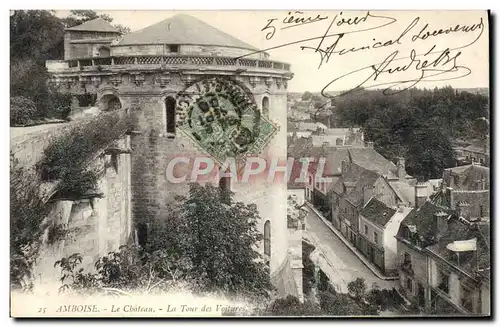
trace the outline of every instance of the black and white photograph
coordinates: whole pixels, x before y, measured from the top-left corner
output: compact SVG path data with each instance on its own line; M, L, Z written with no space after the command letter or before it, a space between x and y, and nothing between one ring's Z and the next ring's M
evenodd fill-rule
M14 318L185 318L286 317L302 318L488 318L492 316L490 198L491 101L490 96L490 12L486 10L237 10L10 10L10 316Z

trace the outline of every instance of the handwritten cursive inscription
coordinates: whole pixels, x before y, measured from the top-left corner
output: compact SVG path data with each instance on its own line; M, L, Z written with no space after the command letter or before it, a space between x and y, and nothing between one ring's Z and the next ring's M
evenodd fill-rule
M350 81L359 79L359 83L355 83L356 87L346 90L343 94L365 88L384 87L384 94L393 94L415 86L419 83L431 81L441 81L461 78L471 74L471 70L463 63L459 63L463 50L472 45L481 37L485 28L482 17L472 23L458 24L447 26L432 27L420 16L411 17L400 31L395 32L390 26L399 21L394 17L368 11L360 15L354 15L342 12L332 16L318 14L310 15L300 11L290 12L284 19L270 18L262 30L268 40L274 37L277 30L286 30L292 27L299 28L304 25L313 23L325 26L323 32L319 35L273 46L260 51L267 51L284 47L297 46L304 51L311 51L318 55L318 69L323 69L322 67L335 57L344 58L355 53L387 49L391 52L381 62L369 64L353 71L333 78L322 90L323 97L333 97L326 92L334 85L339 88L348 76ZM443 38L461 33L477 35L470 43L455 46L443 46ZM376 30L380 31L380 36L386 33L381 31L390 30L395 37L391 38L377 37L370 37L371 41L364 40L362 44L356 44L357 39L355 35ZM400 45L406 45L409 50L401 50ZM425 52L420 49L430 42ZM418 42L420 51L416 50ZM348 39L350 44L346 46ZM415 47L410 45L414 43Z

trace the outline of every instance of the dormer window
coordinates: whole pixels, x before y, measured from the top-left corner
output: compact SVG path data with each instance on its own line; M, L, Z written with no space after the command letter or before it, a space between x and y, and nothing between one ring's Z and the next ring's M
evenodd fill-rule
M179 45L169 45L170 52L173 53L178 53L179 51Z

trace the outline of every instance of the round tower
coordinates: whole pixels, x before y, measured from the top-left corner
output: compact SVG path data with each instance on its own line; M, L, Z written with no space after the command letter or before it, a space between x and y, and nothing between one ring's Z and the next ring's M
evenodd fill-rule
M167 175L167 168L182 157L192 160L178 165L177 175L190 174L196 157L212 157L219 163L236 152L240 158L257 155L269 161L278 160L283 167L286 159L287 83L293 75L288 64L269 60L268 54L191 16L180 14L110 42L110 57L98 56L52 63L53 83L74 93L96 93L100 110L127 109L132 114L134 130L130 138L131 160L132 216L136 223L158 216L176 194L185 194L188 190L187 182L174 182ZM268 181L261 179L247 183L232 179L225 179L222 186L230 187L239 201L256 204L262 219L260 227L264 237L260 250L269 263L272 278L275 284L285 285L284 280L292 278L287 259L288 248L287 211L287 185L285 180ZM219 115L223 110L237 112L240 119L234 140L240 140L242 135L250 136L251 141L240 142L223 142L223 138L207 143L206 122L213 113ZM234 127L229 112L226 118L229 130ZM284 294L287 289L280 288Z

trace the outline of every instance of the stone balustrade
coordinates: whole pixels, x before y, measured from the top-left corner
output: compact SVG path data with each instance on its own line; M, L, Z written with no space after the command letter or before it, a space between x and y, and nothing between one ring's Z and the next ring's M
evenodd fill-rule
M77 59L64 61L58 60L50 60L46 62L46 66L49 72L75 72L83 70L87 71L108 69L116 67L132 65L156 65L160 67L172 65L176 66L181 65L195 65L212 66L235 67L242 69L249 68L262 68L290 72L290 65L288 64L275 61L264 60L260 60L245 58L236 59L231 57L207 56L181 55L155 56L142 56L101 57Z

